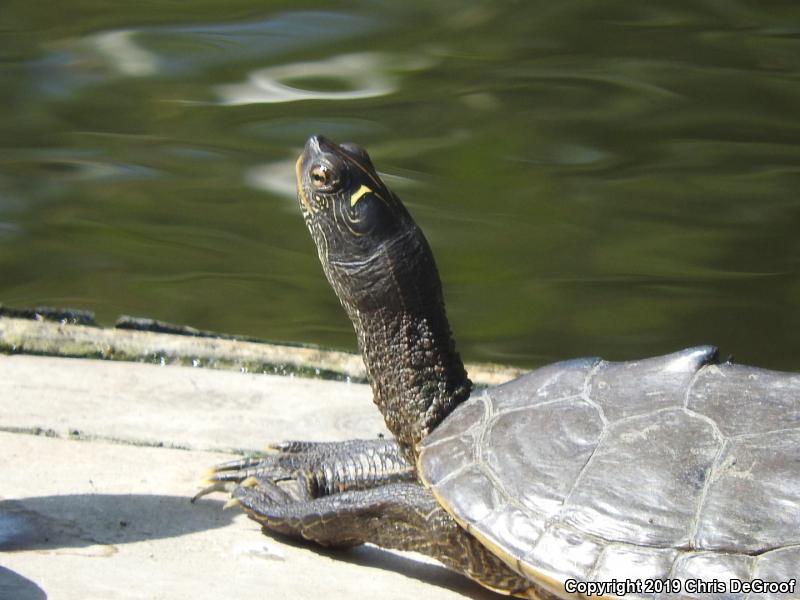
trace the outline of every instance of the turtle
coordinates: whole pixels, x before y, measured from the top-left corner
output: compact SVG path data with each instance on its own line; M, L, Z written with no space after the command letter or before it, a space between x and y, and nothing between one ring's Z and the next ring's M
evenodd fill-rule
M273 445L271 453L236 460L216 466L203 493L222 489L267 531L306 539L328 547L346 547L365 543L424 553L492 590L512 596L543 599L627 595L632 598L695 597L711 590L719 597L765 597L800 598L795 579L800 571L800 374L772 371L721 360L717 347L700 346L657 357L620 362L585 357L544 366L502 385L480 389L472 385L454 342L445 309L441 282L429 243L405 206L381 179L365 149L313 135L296 162L298 201L326 276L353 325L375 401L393 437L335 442L284 442Z

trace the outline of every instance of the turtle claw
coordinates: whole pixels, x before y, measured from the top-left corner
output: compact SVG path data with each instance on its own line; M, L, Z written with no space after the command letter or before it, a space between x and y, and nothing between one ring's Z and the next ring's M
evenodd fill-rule
M208 470L213 475L224 472L238 471L259 465L264 458L263 456L255 455L236 459L215 465L215 466Z
M235 497L231 497L223 506L223 510L224 510L242 505L239 499Z
M264 480L281 481L296 478L296 470L289 465L281 464L280 455L272 456L250 456L218 464L206 472L204 485L207 485L195 498L217 491L232 491L237 484L249 487L257 485L259 481Z
M240 500L253 518L265 522L256 515L264 515L278 507L340 493L344 490L376 487L392 481L408 481L414 479L414 469L405 459L394 441L380 440L351 440L340 442L316 442L288 441L272 444L269 452L240 458L218 464L208 472L203 489L195 495L192 501L214 492L223 491Z
M302 461L298 462L298 455L301 451L300 446L305 447L314 445L301 442L285 442L281 444L273 444L273 453L249 456L217 464L206 472L203 483L204 488L192 498L192 502L206 495L216 492L226 492L230 493L239 488L252 488L272 482L284 481L296 479L307 485L305 477L302 473ZM308 495L301 491L300 495Z
M289 454L296 454L306 452L320 447L326 443L324 442L315 442L292 440L269 444L267 447L267 452L275 452Z
M193 502L202 497L215 492L232 492L237 485L243 485L247 487L258 485L258 469L263 459L251 456L219 464L207 470L202 481L203 488L190 500Z
M206 480L201 483L205 486L191 498L190 502L194 503L199 499L207 495L217 492L226 492L230 493L233 489L235 483L231 482L206 479Z

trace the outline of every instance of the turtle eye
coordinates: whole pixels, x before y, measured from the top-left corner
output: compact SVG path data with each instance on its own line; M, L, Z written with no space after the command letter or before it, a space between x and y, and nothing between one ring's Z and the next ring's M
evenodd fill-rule
M329 186L333 178L333 176L330 168L324 165L315 165L310 172L310 178L313 185L316 189L324 188Z

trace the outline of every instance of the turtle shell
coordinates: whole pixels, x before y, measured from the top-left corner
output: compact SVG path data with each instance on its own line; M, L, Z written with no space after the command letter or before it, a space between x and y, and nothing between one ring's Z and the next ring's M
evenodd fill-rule
M800 376L728 363L718 364L716 348L705 346L645 360L618 363L591 358L561 362L536 370L509 383L477 393L454 411L422 444L418 465L421 477L456 520L513 568L558 597L574 597L564 589L568 579L582 582L642 580L646 587L625 597L660 598L659 589L647 589L647 580L754 580L786 582L800 574Z

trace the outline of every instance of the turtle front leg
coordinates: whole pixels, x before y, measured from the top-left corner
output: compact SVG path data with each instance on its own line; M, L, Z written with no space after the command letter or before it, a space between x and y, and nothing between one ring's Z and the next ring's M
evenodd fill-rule
M241 505L250 517L261 524L265 530L307 539L324 546L344 547L370 543L385 548L416 551L435 558L447 566L466 575L486 587L502 593L531 598L541 597L531 582L514 571L457 524L451 516L441 507L428 489L416 482L389 483L366 489L349 490L311 499L295 500L292 495L276 483L262 480L247 486L241 485L232 490L232 498Z
M215 491L232 490L238 483L246 487L259 482L278 482L291 492L295 500L308 500L347 490L362 489L399 481L412 481L416 479L414 468L407 460L394 440L380 439L365 440L351 440L340 442L313 442L289 441L270 446L273 452L260 456L249 457L217 465L211 471L208 478L209 485L195 496L193 500Z
M430 491L418 482L415 471L394 440L375 439L338 442L286 442L272 446L274 452L258 457L250 457L221 464L212 469L209 486L200 492L195 499L214 491L230 490L232 502L238 504L267 531L309 540L327 547L346 547L369 543L386 548L417 551L432 557L488 587L504 593L531 597L531 583L511 569L457 524L438 503Z

